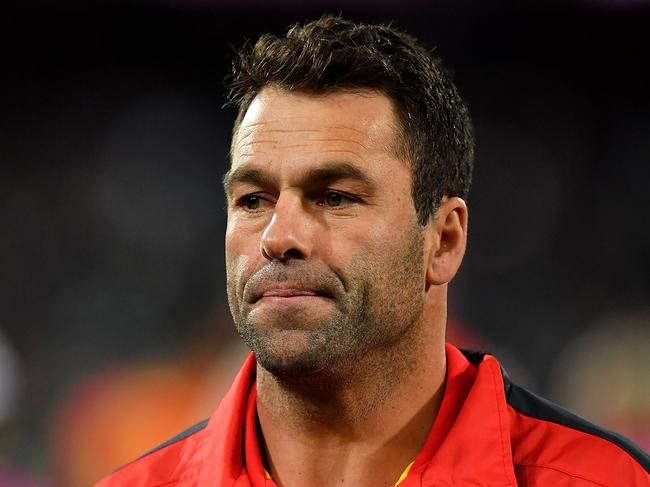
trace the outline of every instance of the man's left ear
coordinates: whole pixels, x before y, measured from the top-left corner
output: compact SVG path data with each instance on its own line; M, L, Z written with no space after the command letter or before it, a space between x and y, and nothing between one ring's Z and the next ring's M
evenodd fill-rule
M466 203L460 197L443 197L435 218L428 223L425 232L426 287L448 283L455 276L462 262L466 248L468 221L468 211Z

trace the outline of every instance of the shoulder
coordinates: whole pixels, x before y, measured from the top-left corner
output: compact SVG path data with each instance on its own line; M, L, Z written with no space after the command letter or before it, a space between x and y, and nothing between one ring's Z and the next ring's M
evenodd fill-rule
M511 382L506 373L502 370L506 401L509 414L512 452L516 475L524 485L556 485L571 479L570 485L625 486L650 486L650 458L644 451L624 437L593 424L551 402L524 389Z
M145 453L137 459L119 468L99 482L95 487L115 487L128 485L130 487L144 487L171 486L184 475L188 461L192 457L191 452L197 448L208 424L208 420L204 420Z

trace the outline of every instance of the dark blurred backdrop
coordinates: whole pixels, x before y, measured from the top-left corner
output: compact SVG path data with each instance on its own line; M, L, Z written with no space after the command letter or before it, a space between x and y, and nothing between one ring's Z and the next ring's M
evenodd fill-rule
M215 408L220 393L209 394L211 380L188 386L188 362L209 379L216 369L229 379L240 357L225 304L223 254L225 215L220 179L226 167L232 112L221 109L225 93L223 82L236 47L264 32L281 33L291 23L338 11L355 20L389 22L415 36L445 59L472 111L477 139L475 177L470 199L470 245L461 273L451 287L452 335L458 343L494 350L519 381L594 420L620 430L647 447L650 434L650 231L648 227L650 164L650 1L591 0L555 2L407 1L350 1L329 2L184 0L109 2L4 2L0 14L0 356L0 485L82 485L106 469L78 474L92 462L82 455L111 455L106 434L122 415L115 400L131 387L168 397L186 387L210 396L184 420ZM144 399L123 410L145 409L135 423L142 425L152 413ZM140 378L127 387L121 380L134 375ZM171 392L172 376L182 385Z

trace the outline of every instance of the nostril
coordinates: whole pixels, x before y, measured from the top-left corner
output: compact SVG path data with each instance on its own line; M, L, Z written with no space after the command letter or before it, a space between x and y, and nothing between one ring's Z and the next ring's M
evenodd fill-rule
M298 259L302 260L307 257L299 250L294 248L290 248L282 253L275 255L271 255L262 245L261 251L264 258L271 261L276 260L282 261L290 259Z
M299 250L294 248L291 248L284 252L283 259L288 259L292 258L299 259L304 259L305 257L303 253Z

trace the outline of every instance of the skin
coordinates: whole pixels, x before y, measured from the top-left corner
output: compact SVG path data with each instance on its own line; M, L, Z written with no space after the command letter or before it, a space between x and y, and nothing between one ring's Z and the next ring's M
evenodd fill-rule
M442 397L445 370L444 333L446 318L447 284L457 272L466 249L467 207L459 197L444 198L436 215L425 227L418 225L411 195L411 168L395 149L396 120L390 99L373 91L341 92L318 96L265 87L253 101L233 139L231 168L224 181L229 202L226 253L229 301L236 327L257 358L257 408L265 462L278 486L392 485L420 450L431 428Z

